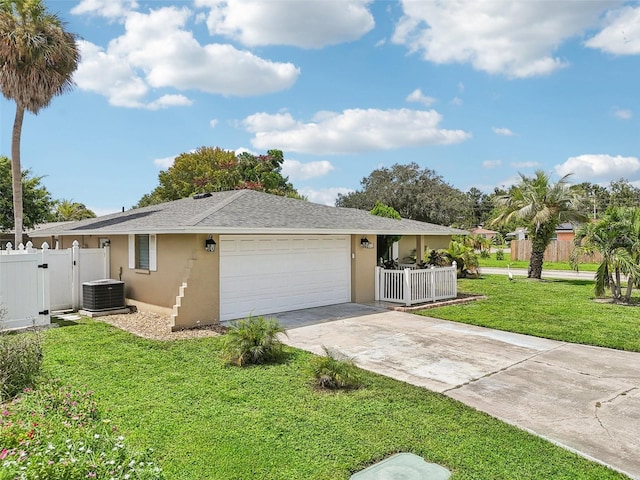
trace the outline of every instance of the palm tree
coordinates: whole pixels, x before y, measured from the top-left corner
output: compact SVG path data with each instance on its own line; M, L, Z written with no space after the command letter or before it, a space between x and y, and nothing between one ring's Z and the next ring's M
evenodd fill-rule
M87 208L84 204L67 199L58 200L54 214L56 221L71 221L80 220L88 218L95 218L96 216L94 212Z
M497 198L496 203L498 214L491 224L505 224L513 220L520 221L528 230L529 237L532 243L532 248L528 273L529 278L541 279L544 253L551 240L558 225L564 222L580 223L586 221L586 217L580 212L581 200L580 192L569 184L567 180L570 174L563 176L557 183L552 183L548 175L541 170L537 170L534 176L530 178L520 173L521 181L518 185L513 186L507 194Z
M604 296L606 288L610 288L613 300L629 302L634 284L640 277L640 267L638 263L640 256L640 208L611 207L598 222L586 224L578 230L576 237L576 247L572 253L571 260L572 265L576 267L580 255L586 254L601 253L602 261L597 269L595 279L595 296L600 297ZM622 273L628 276L627 287L624 298L622 294Z
M11 160L12 174L12 187L16 244L21 243L23 227L23 209L21 176L20 143L23 120L25 110L35 114L49 105L54 96L64 93L72 87L72 74L77 68L80 58L80 54L75 35L66 31L62 22L56 15L47 12L42 0L0 0L0 89L6 98L16 102L16 111L12 134Z

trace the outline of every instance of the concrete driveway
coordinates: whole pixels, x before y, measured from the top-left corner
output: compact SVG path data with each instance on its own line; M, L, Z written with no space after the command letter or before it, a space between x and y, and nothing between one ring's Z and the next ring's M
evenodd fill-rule
M640 480L640 354L560 342L477 327L395 311L387 311L289 329L286 343L321 355L323 345L340 351L353 358L360 367L441 393L618 470Z

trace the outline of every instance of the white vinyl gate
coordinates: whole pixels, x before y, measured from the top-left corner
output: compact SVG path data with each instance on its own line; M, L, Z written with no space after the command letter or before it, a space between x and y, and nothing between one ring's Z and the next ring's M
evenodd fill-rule
M40 262L41 256L37 253L27 253L19 255L0 255L0 329L12 329L35 325L36 326L46 325L50 322L49 311L49 294L48 290L49 280L49 270L44 268Z
M5 251L0 251L0 309L4 309L4 324L0 328L18 328L32 325L34 322L39 325L49 323L49 312L59 310L82 308L82 282L109 278L109 247L94 249L80 249L78 242L74 241L72 249L52 250L44 242L42 250L33 249L30 241L25 248L21 244L18 250L12 250L10 244Z

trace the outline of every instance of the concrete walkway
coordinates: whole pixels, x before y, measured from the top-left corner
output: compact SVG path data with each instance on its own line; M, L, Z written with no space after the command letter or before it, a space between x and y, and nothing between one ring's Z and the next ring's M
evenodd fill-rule
M388 311L290 329L285 343L322 355L322 345L341 351L352 358L362 368L441 393L620 471L640 480L640 354L560 342L504 332L400 312Z

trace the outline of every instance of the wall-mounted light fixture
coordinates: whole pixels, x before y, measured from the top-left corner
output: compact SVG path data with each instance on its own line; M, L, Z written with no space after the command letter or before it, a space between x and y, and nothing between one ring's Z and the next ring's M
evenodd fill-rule
M208 252L215 252L217 243L214 240L211 235L209 235L207 239L205 241L205 250Z
M366 238L368 237L363 237L360 244L362 248L372 249L374 247L373 243L369 242L370 241Z

